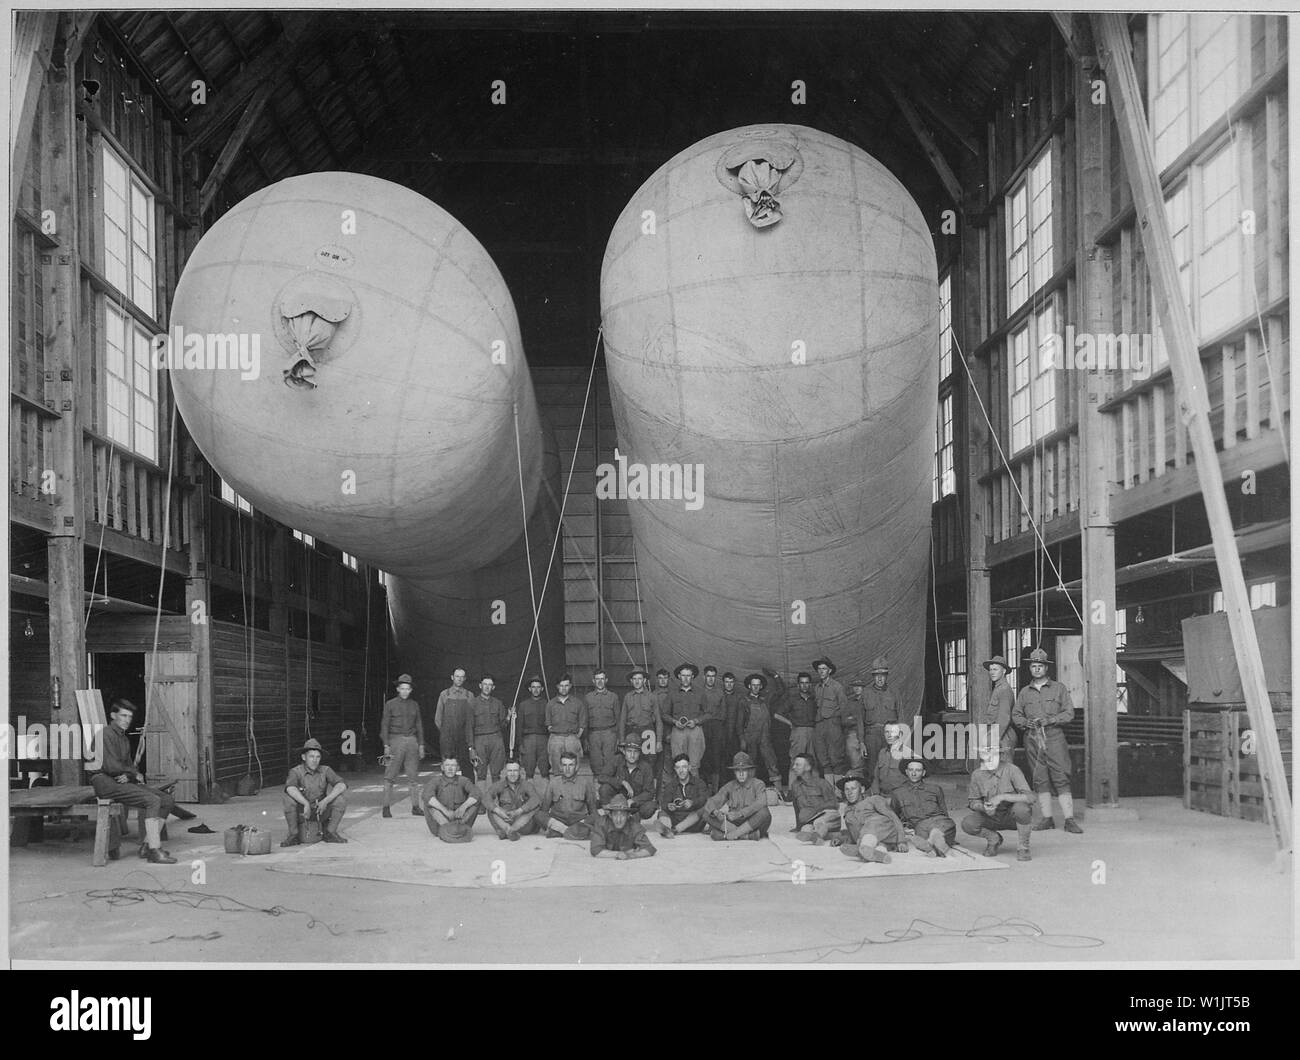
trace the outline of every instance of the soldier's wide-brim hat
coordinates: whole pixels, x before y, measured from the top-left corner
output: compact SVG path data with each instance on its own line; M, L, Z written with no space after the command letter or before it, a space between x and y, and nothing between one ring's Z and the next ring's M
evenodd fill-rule
M650 676L646 670L638 668L629 672L628 677L629 683L635 676L640 675L648 681Z
M300 754L313 750L323 752L323 748L319 741L313 738L306 740L300 751Z
M868 783L863 774L857 771L852 771L837 778L836 785L842 793L846 783L850 781L858 781L864 788L868 787Z
M627 731L618 745L619 748L634 747L640 750L642 746L642 736L634 731Z
M396 685L407 684L414 684L410 674L402 673L397 679L394 684Z
M1029 663L1038 663L1051 664L1052 661L1045 649L1038 648L1031 651L1029 658Z
M748 688L751 682L755 679L760 681L762 690L766 689L768 685L768 681L766 677L759 673L750 673L745 677L744 682L745 687Z
M890 670L887 660L883 657L879 657L873 661L870 673L873 675L879 673L889 674Z
M683 671L689 669L694 677L699 674L699 669L693 663L685 662L678 665L673 672L675 676L679 677Z
M915 756L907 756L899 760L899 771L905 774L910 764L915 763L920 764L928 772L928 767L926 763L922 758Z
M832 675L836 674L837 668L828 658L822 657L812 661L812 666L814 670L818 667L824 664L829 668Z
M755 764L749 755L743 751L736 753L731 764L728 768L732 771L745 770L752 770L756 768Z
M620 794L616 794L611 798L609 802L600 808L608 812L620 811L625 812L630 812L632 808L626 796Z
M996 664L1001 666L1005 671L1009 669L1006 659L1002 655L997 655L981 663L983 668L987 669Z

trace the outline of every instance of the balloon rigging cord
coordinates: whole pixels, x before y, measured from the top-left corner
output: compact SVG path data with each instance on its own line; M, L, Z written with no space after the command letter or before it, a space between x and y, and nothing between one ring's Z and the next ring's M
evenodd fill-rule
M533 571L533 561L528 526L529 518L523 473L518 404L517 400L513 405L513 419L515 436L525 552L525 564L527 568L531 603L534 620L533 633L529 641L521 668L515 699L511 703L517 702L535 638L539 636L538 631L540 620L540 604L536 592ZM538 649L544 687L548 687L546 681L544 658L539 640Z
M149 724L149 700L155 681L166 568L166 557L170 542L170 519L174 464L177 407L173 396L170 421L168 462L163 515L163 530L160 560L159 586L157 593L153 647L149 657L149 667L145 701L146 723ZM133 762L138 765L146 747L146 741L142 733ZM155 770L159 763L153 763Z

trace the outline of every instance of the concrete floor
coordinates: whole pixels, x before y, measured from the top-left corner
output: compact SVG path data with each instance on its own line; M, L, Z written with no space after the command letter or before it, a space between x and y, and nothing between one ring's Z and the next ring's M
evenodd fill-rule
M1184 810L1177 798L1126 799L1139 820L1087 818L1083 837L1056 831L1034 834L1032 863L1016 864L1011 834L1001 856L1009 869L856 879L693 884L449 887L287 873L224 854L221 831L237 823L268 823L278 840L284 833L277 788L219 806L194 807L218 834L192 837L178 821L170 824L176 866L148 866L125 845L123 860L95 870L90 864L90 840L54 840L10 850L10 956L17 966L46 961L433 963L927 963L1289 960L1294 957L1293 876L1277 870L1267 827ZM364 843L394 829L425 830L403 801L391 821L381 821L378 776L348 776L352 794L344 834ZM494 857L516 844L499 844L481 818L473 844L448 847L423 837L447 858ZM964 806L964 778L942 777L952 808ZM108 904L116 888L167 889L176 893L151 897L121 891L118 904ZM202 859L205 880L195 880L194 859ZM673 843L708 843L689 836Z

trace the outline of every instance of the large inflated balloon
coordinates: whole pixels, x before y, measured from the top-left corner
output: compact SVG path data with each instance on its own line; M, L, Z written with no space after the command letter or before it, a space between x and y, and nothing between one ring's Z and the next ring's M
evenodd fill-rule
M317 173L283 180L252 195L218 219L192 252L175 293L171 323L186 336L234 335L261 352L255 378L238 369L192 365L173 353L171 376L178 406L201 452L254 507L396 574L449 575L491 562L511 545L522 529L513 409L518 406L528 510L534 502L542 459L540 424L512 301L498 269L476 239L442 208L398 184L353 173Z
M884 166L850 143L806 127L774 125L730 130L699 142L664 164L633 197L614 226L603 263L601 292L606 354L621 455L628 463L613 486L628 497L649 636L658 661L692 660L742 672L764 665L797 672L827 653L845 678L885 654L894 669L890 680L912 710L921 697L937 374L937 279L933 243L919 207ZM694 499L638 499L636 483L685 481L688 469L703 476L703 493Z

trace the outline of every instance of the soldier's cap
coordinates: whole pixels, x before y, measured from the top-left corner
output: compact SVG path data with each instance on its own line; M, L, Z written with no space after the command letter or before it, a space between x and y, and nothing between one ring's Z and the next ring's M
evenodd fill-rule
M687 662L682 662L673 672L674 676L680 676L683 671L689 669L693 677L699 674L699 670L693 663Z
M884 656L875 658L872 665L871 674L883 673L887 674L891 671Z
M312 750L323 752L322 746L318 740L311 738L304 743L299 753L302 754Z
M909 756L899 760L899 771L905 774L910 764L915 763L919 764L928 772L928 766L922 758L915 756Z
M623 737L618 746L621 748L634 747L640 750L642 747L642 737L634 731L628 731Z
M1030 652L1029 659L1030 663L1039 663L1050 664L1052 661L1045 650L1041 648L1037 648Z
M994 664L1000 665L1004 670L1008 670L1009 668L1005 658L999 654L989 659L982 662L982 666L986 669L990 668Z
M403 684L413 684L412 678L410 674L403 673L396 679L395 686Z
M744 685L748 688L751 682L756 679L761 682L761 690L765 690L768 684L767 678L761 674L756 672L752 672L744 678Z
M852 771L837 778L836 785L842 792L847 782L852 780L860 783L864 788L869 787L865 777L859 771Z
M133 714L138 713L138 708L128 699L121 697L116 699L111 703L109 711L110 714L116 711L123 710L127 710Z
M735 754L732 764L728 767L731 771L746 770L755 770L755 764L749 755L742 751Z
M828 667L833 676L837 670L837 667L827 657L822 657L812 661L812 667L814 670L823 664Z
M600 808L608 812L621 811L625 813L631 811L631 806L626 796L622 794L615 794L609 802Z
M637 674L641 675L644 679L649 680L650 675L643 669L638 668L629 672L628 677L629 683Z

